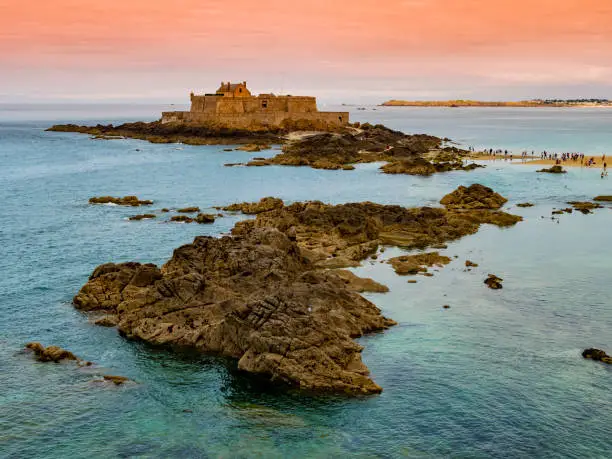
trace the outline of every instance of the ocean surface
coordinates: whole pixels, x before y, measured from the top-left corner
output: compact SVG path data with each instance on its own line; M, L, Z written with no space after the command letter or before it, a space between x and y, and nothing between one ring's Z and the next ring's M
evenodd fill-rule
M610 246L612 208L601 209L590 215L576 213L551 220L551 210L573 200L587 200L599 194L612 194L612 178L600 179L599 170L571 169L564 175L535 174L535 166L499 162L471 172L454 172L427 177L381 175L376 164L361 165L354 171L329 171L287 167L225 168L223 163L244 161L254 155L213 146L157 145L134 140L92 140L86 135L44 132L45 127L58 122L92 123L154 120L165 106L0 106L0 458L283 458L287 457L430 458L612 458L612 367L581 358L583 348L596 347L612 352L612 250ZM430 278L419 277L416 285L395 274L388 264L368 261L354 271L390 286L390 293L366 295L400 325L359 340L374 380L385 389L380 396L358 398L305 396L264 384L236 371L235 361L206 356L174 353L123 340L114 329L95 326L71 306L71 299L99 263L130 261L164 263L175 248L202 234L225 234L241 216L227 216L210 225L168 224L162 220L130 222L125 219L139 210L114 206L89 206L89 196L134 194L155 201L152 209L197 205L204 208L276 195L289 202L315 199L335 203L369 200L408 206L431 205L461 184L485 183L509 199L506 210L524 216L525 221L507 230L485 225L479 233L449 244L444 253L457 259ZM395 108L369 107L365 112L350 106L352 120L380 122L397 129L446 136L468 146L612 154L612 109ZM27 341L59 345L97 364L93 368L37 363L21 350ZM101 374L125 375L138 383L118 387L91 383ZM492 291L482 284L489 272L504 278L504 290ZM466 258L480 265L470 272L463 271ZM383 254L385 259L403 251L392 247ZM516 208L524 200L537 204L531 208Z

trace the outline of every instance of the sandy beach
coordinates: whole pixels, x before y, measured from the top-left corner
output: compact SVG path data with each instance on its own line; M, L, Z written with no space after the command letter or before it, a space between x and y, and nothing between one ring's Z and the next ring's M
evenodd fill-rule
M557 164L557 159L542 159L538 156L528 156L524 158L517 154L504 157L504 155L499 155L495 156L491 155L477 155L471 159L498 162L504 162L512 159L513 163L518 164L543 165L553 165ZM590 155L584 157L583 161L577 160L570 160L560 161L560 165L567 167L585 167L597 169L602 168L603 164L602 155ZM612 156L605 155L605 161L608 165L608 167L612 165ZM586 163L593 158L594 164L590 166L586 166Z

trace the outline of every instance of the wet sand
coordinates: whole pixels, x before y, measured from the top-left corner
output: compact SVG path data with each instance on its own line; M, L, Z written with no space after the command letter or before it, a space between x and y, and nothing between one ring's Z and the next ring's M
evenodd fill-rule
M602 156L600 155L590 155L585 157L581 163L580 159L574 161L572 160L560 161L560 165L564 167L586 167L596 169L601 169L603 165ZM512 162L516 164L545 165L557 165L556 159L542 159L538 156L529 156L525 158L515 154L516 155L512 155ZM506 162L510 161L511 155L504 157L504 155L499 155L495 156L491 155L478 155L471 158L477 160L482 160L496 162ZM605 160L609 168L612 167L612 156L606 155ZM585 164L592 158L595 162L595 164L588 166Z

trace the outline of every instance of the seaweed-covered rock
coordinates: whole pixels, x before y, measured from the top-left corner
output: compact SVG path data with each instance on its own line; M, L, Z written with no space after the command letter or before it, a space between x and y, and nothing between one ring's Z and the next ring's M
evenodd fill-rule
M143 205L150 205L154 202L150 200L141 200L136 196L115 197L109 196L102 196L100 197L93 197L89 199L89 204L112 204L124 206L131 206L135 207Z
M586 359L590 359L608 364L612 364L612 357L602 350L594 348L590 348L583 351L582 356Z
M503 283L503 279L500 278L493 274L489 274L487 280L486 278L484 282L489 288L494 289L501 289L503 288L502 281Z
M500 209L508 200L491 189L479 184L474 184L467 187L461 186L451 193L448 194L441 199L440 203L449 209Z
M215 215L204 213L200 213L195 217L195 222L201 224L207 224L214 223L215 221Z
M53 362L57 363L63 360L68 360L79 361L79 359L71 352L56 346L52 346L44 347L40 342L31 342L24 346L35 354L38 361L43 362Z
M542 173L547 173L560 174L568 172L562 168L563 167L559 165L555 165L549 168L545 168L538 170L537 171L537 172Z

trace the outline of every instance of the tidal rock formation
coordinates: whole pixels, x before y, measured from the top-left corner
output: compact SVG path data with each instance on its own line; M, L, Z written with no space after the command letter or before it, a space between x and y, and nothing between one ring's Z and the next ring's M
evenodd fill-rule
M130 379L126 377L114 375L103 375L103 379L106 381L114 383L116 385L122 385L127 382L131 380Z
M385 293L389 291L388 287L369 278L363 278L359 277L349 270L337 269L330 272L342 279L345 283L348 289L359 293L368 292L381 293Z
M365 123L356 128L350 127L335 133L319 133L290 140L283 148L283 152L272 158L252 161L246 164L252 166L282 165L287 166L308 166L316 169L345 170L353 170L356 163L387 162L381 169L384 173L399 174L430 175L437 172L444 172L457 169L468 170L481 166L476 165L464 166L462 160L469 152L452 147L442 147L443 139L426 135L407 135L401 132L392 130L382 125L372 125ZM446 161L439 161L441 157ZM427 158L433 158L432 162Z
M587 214L592 213L592 209L597 209L602 207L600 204L586 201L587 202L575 201L570 201L572 202L568 202L568 204L572 205L574 209L584 214Z
M115 197L109 196L103 196L101 197L93 197L89 199L89 204L112 204L126 206L131 206L135 207L143 205L149 205L153 204L153 201L147 200L141 200L136 196Z
M449 209L500 209L508 200L491 189L479 184L474 184L467 187L461 186L451 193L448 194L441 199L440 203Z
M368 202L331 205L316 201L310 202L300 202L259 213L255 219L238 222L231 232L236 235L246 234L255 228L274 227L294 238L305 256L320 267L333 268L357 266L361 260L375 253L381 244L393 245L411 249L421 249L444 243L476 232L481 224L487 223L502 226L511 226L522 220L522 217L488 209L499 206L506 200L491 190L475 194L483 200L479 203L472 198L468 203L473 209L461 209L461 202L457 202L449 209L424 207L420 208L406 208L395 205L384 205Z
M133 221L137 221L145 219L152 219L156 218L156 215L154 214L140 214L138 215L131 216L130 215L129 220Z
M612 357L607 354L603 351L599 349L594 348L590 348L583 351L582 356L586 359L591 359L596 361L600 361L607 364L612 364Z
M473 262L469 260L466 260L465 265L465 266L469 268L472 267L476 267L480 266L478 264Z
M192 348L237 359L239 369L307 390L368 394L381 392L381 388L370 379L367 368L361 361L362 347L351 339L395 325L393 321L384 317L376 306L347 287L343 279L331 272L318 270L301 253L296 243L275 228L257 228L242 236L221 238L197 237L193 243L176 249L171 259L160 268L151 264L128 263L100 265L93 273L87 283L74 298L75 307L85 311L101 311L117 316L119 332L128 338L141 340L156 345L173 345Z
M525 203L521 203L517 204L517 207L525 208L529 207L533 207L534 205L534 204L527 202Z
M596 197L592 199L595 201L612 202L612 196L608 195L601 195Z
M256 142L261 143L282 143L283 135L291 131L292 126L288 125L281 128L265 126L254 126L250 129L232 129L213 123L198 125L183 123L165 123L157 122L141 122L127 123L117 126L111 125L81 126L70 124L53 126L46 131L65 132L73 132L93 135L99 138L124 137L144 140L154 143L182 143L192 145L224 145L247 144Z
M238 203L223 207L222 210L236 212L241 212L248 215L255 215L261 213L270 211L276 209L282 208L285 205L282 199L271 197L266 197L255 203Z
M71 352L56 346L49 346L45 348L40 342L31 342L24 346L35 354L38 361L43 362L53 362L57 363L63 360L68 360L79 361L79 359Z
M262 150L271 149L270 145L264 144L247 144L237 148L237 150L241 151L250 152L258 152Z
M450 263L451 259L449 257L440 255L438 252L430 252L428 253L424 253L412 255L407 255L391 258L389 261L396 273L400 275L412 275L420 273L426 273L428 267L439 266L443 266Z
M544 173L552 173L557 174L564 173L568 172L562 168L563 167L559 165L555 165L549 168L545 168L538 170L537 171L537 172Z
M172 216L170 219L171 222L184 223L191 223L195 220L194 219L188 216L184 215L179 215L175 216Z
M489 274L487 279L483 282L490 288L493 289L502 289L503 287L502 283L503 279L500 278L495 275L491 274Z
M179 213L191 213L200 212L200 208L196 206L191 207L181 208L176 211Z
M215 221L215 215L203 213L199 213L195 218L195 222L201 224L205 224L214 223Z

